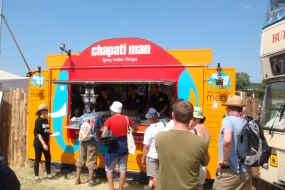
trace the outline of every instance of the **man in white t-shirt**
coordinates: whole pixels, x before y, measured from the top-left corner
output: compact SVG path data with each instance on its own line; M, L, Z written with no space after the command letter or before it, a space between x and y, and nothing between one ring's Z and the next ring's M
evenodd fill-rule
M149 184L143 188L145 189L143 190L155 189L156 185L159 164L157 152L155 146L155 138L158 133L164 131L165 125L162 121L161 123L158 119L160 115L154 108L150 108L145 116L150 121L151 125L145 130L143 145L144 143L142 158L142 164L147 166L147 176L149 176Z
M174 128L174 123L173 119L171 120L167 123L165 128L164 131L166 131L170 130Z

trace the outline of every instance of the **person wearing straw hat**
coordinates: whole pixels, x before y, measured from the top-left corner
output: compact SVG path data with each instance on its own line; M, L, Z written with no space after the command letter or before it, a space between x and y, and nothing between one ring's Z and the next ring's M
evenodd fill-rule
M222 127L220 131L218 144L219 150L219 159L217 169L216 178L213 185L214 190L226 189L239 190L250 190L252 181L252 174L251 167L245 165L239 162L237 153L237 149L240 154L246 154L248 147L248 142L249 140L245 134L242 142L239 137L246 122L245 116L243 113L243 109L246 105L241 97L234 95L229 95L226 102L221 105L226 106L227 117L222 120Z
M203 137L209 144L210 137L210 133L207 127L203 125L204 120L205 122L205 117L203 116L203 112L201 108L199 107L194 107L193 118L190 123L189 127L191 131L192 132L197 135ZM198 186L199 184L199 190L203 190L203 187L205 183L206 175L206 167L204 166L200 166L199 173Z
M48 108L46 104L40 104L36 113L37 117L37 118L35 122L34 133L34 140L33 144L35 152L34 169L35 178L35 182L39 182L41 181L39 177L39 164L41 160L41 156L43 152L45 159L45 165L48 178L51 178L51 158L49 142L50 130L47 117L48 117Z
M108 182L110 190L114 190L114 180L113 173L115 169L116 165L118 165L119 171L120 173L119 190L122 190L126 179L126 172L127 166L128 152L127 139L128 125L135 130L134 123L129 117L122 114L122 107L123 107L122 103L118 101L114 101L110 107L111 113L111 117L105 121L101 137L104 137L108 130L110 130L117 140L110 145L107 152L104 157L105 163L105 169Z
M143 188L146 190L155 189L156 185L157 177L158 173L159 163L157 152L155 146L155 138L158 133L164 131L166 123L165 125L162 121L161 123L159 119L160 114L153 108L150 108L145 116L150 122L151 124L145 131L143 143L144 144L143 148L142 159L142 165L146 166L147 171L147 175L149 178L149 184Z

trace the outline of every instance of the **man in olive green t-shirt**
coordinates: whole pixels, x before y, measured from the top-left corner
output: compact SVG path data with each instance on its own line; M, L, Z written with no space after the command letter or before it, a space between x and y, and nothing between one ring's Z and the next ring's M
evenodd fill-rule
M173 106L172 117L174 121L174 129L164 132L159 133L156 137L156 147L158 155L159 163L159 167L157 187L158 190L170 190L174 189L181 190L198 189L199 165L207 166L209 160L208 149L208 145L206 141L202 138L189 132L188 129L189 123L193 116L193 108L192 104L186 101L177 101Z

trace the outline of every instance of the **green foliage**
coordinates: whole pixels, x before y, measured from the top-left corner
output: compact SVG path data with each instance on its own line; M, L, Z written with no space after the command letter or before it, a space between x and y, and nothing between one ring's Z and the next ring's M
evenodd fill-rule
M256 97L263 98L264 97L265 91L265 83L263 80L263 82L259 84L256 88L254 88L253 92L254 90L254 93L258 96Z
M250 83L250 77L247 73L243 72L237 72L236 75L236 91L246 91L246 90Z

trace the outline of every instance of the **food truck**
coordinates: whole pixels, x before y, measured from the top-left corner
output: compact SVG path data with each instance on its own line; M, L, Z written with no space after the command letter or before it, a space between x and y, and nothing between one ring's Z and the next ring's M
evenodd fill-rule
M47 70L34 71L29 82L28 123L27 146L27 155L28 159L34 159L33 138L33 132L38 104L45 103L49 106L49 121L51 133L60 134L50 138L51 156L53 162L74 164L78 157L77 152L79 146L78 137L79 127L75 120L83 113L84 103L89 101L95 102L102 86L108 86L109 93L117 100L123 103L128 95L128 87L133 84L137 85L137 92L148 100L152 93L150 88L151 84L159 84L160 90L168 95L170 109L175 101L182 99L189 101L195 106L201 107L206 118L205 125L209 128L211 135L209 147L209 152L211 159L207 169L207 177L211 179L215 178L215 172L218 160L218 136L225 110L221 104L226 101L227 96L235 93L235 68L208 67L212 62L212 49L204 49L166 50L147 40L139 38L115 38L96 42L80 53L71 53L65 50L62 54L48 54L46 61ZM136 154L128 156L127 171L132 172L145 172L146 168L141 163L144 131L150 123L137 115L137 112L128 110L123 108L123 113L131 117L139 129L136 133L133 133L137 147ZM104 154L106 147L99 145L98 149L99 157L97 161L98 168L104 168ZM110 115L110 111L98 111L103 123Z

